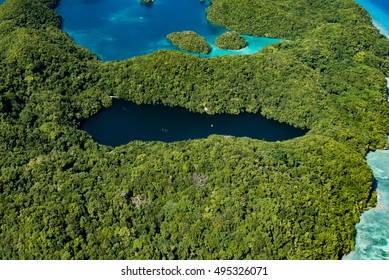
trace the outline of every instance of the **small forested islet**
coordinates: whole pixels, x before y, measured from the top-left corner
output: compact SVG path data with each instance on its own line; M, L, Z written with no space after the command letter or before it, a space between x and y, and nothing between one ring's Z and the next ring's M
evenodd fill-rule
M247 41L235 31L231 31L233 32L226 32L216 38L215 43L216 47L220 48L221 49L234 50L238 50L243 48L247 46Z
M186 51L198 53L209 54L211 51L211 47L204 37L193 31L183 31L179 32L174 32L167 35L167 40L180 49Z

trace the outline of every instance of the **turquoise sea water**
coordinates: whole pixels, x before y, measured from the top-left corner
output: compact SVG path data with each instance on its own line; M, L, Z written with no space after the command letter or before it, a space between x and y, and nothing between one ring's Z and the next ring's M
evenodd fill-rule
M378 201L378 206L367 211L362 214L360 221L356 226L357 233L355 242L355 250L343 258L347 260L389 260L389 150L379 150L374 152L370 152L366 158L368 164L372 169L376 181L375 185L377 189ZM368 10L374 21L374 25L379 28L382 34L389 38L389 0L358 0L356 1ZM389 87L389 79L388 81L388 89Z
M62 0L56 10L63 18L63 29L79 44L89 49L105 61L126 59L131 57L149 53L161 49L178 50L166 40L166 35L172 32L187 30L192 30L203 36L212 46L213 50L207 57L229 54L252 54L267 45L281 40L261 37L244 36L249 43L248 47L238 51L227 51L216 48L213 43L217 36L223 33L227 30L209 23L206 19L206 8L210 5L209 0L202 3L198 0L187 0L183 1L171 0L159 0L150 5L141 4L138 0Z
M356 0L356 2L360 4L362 6L369 12L373 19L373 24L380 30L382 34L389 38L389 1L387 0Z
M379 150L374 152L370 152L367 156L367 162L373 171L376 182L378 201L378 206L367 211L362 214L360 222L356 226L357 232L355 250L343 259L369 260L389 260L389 150Z

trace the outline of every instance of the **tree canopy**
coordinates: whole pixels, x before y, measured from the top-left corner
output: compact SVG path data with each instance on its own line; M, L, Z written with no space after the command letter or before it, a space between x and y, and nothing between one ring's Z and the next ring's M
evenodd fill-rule
M283 38L285 41L266 47L254 55L203 58L178 51L162 51L121 61L101 62L96 55L78 45L60 29L61 19L52 9L58 2L46 0L7 0L0 8L0 253L1 259L338 259L353 249L356 223L361 213L374 204L373 176L364 159L366 151L385 147L389 124L385 75L389 75L389 41L373 26L367 12L351 0L313 0L283 1L214 0L207 12L209 20L239 33ZM210 114L222 113L259 112L267 117L311 130L305 136L284 142L269 143L257 140L213 135L205 139L169 143L136 141L114 148L97 144L86 132L79 130L81 122L111 104L110 94L138 103L175 105L199 112L206 106Z
M211 52L211 47L204 37L193 31L182 31L180 32L174 32L167 35L167 39L175 46L183 50L193 52L199 53L208 54Z
M234 50L238 50L243 48L247 46L247 41L235 31L231 31L233 32L226 32L216 38L215 43L216 46L221 49Z

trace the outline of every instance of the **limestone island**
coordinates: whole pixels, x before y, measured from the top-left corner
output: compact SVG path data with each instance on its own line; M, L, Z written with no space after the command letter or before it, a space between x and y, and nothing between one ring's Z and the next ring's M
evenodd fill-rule
M184 31L180 32L174 32L167 35L167 40L173 44L175 46L181 49L182 50L199 53L208 54L211 52L211 48L210 44L206 41L204 37L193 31Z
M235 31L230 31L232 32L228 32L224 33L216 38L215 43L216 47L227 50L238 50L243 48L247 46L248 45L246 40Z
M143 4L151 4L155 1L153 0L141 0L139 1Z

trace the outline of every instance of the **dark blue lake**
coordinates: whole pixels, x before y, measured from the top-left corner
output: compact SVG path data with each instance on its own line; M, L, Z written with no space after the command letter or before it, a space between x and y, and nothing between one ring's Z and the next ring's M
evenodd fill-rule
M166 35L172 32L187 30L192 30L205 37L212 46L213 50L207 57L229 54L252 54L267 45L281 40L261 37L244 36L249 43L248 47L238 51L227 51L216 48L213 43L217 36L223 33L227 30L209 23L206 18L206 8L210 5L209 0L202 3L198 0L187 0L183 1L173 0L157 0L151 5L145 5L136 0L62 0L56 10L63 18L63 30L69 34L77 43L87 48L106 61L124 59L153 52L160 49L166 49L177 50L166 39Z
M295 128L286 124L271 120L265 118L259 114L244 113L239 115L223 114L213 115L194 113L180 107L169 107L161 105L137 105L128 101L114 99L111 107L104 109L99 113L85 121L81 128L92 136L99 143L111 146L116 146L127 143L134 140L170 142L191 139L204 138L212 134L235 136L241 136L270 141L284 140L304 135L306 131L301 129Z

